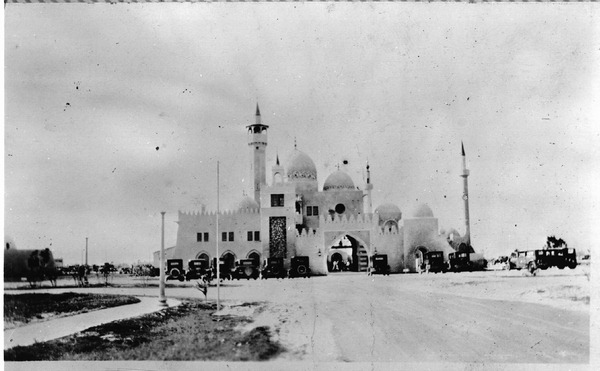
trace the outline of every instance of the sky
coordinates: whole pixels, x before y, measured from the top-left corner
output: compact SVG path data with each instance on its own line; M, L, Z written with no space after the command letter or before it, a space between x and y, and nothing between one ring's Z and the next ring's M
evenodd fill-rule
M467 154L472 245L489 257L509 254L511 250L542 247L548 234L561 237L578 250L596 250L599 200L596 189L600 179L599 122L600 29L598 4L332 3L171 3L167 4L8 4L5 9L4 59L4 232L21 249L49 248L67 264L81 264L87 236L90 263L151 261L151 254L161 247L161 211L165 211L165 247L176 245L177 211L217 210L217 160L220 165L220 208L233 210L244 194L251 194L250 157L245 126L252 123L257 102L268 130L267 175L278 155L284 168L295 144L316 162L320 187L343 160L355 184L364 189L366 161L370 163L374 206L394 202L408 218L419 203L428 203L442 228L464 232L461 167L461 141Z

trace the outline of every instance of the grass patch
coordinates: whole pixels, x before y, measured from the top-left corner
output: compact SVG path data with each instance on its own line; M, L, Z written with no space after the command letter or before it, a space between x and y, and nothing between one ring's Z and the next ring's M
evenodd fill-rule
M4 295L4 324L5 328L12 326L13 327L49 317L65 314L77 313L129 304L137 303L141 300L132 296L96 294L61 293L59 294L34 293L32 294Z
M131 319L119 321L91 328L81 333L44 343L39 343L25 347L15 347L4 352L5 361L44 361L67 360L173 360L177 361L196 360L229 361L258 361L272 359L284 350L280 345L271 341L268 327L258 327L246 333L242 333L235 329L240 323L249 323L247 319L230 317L222 318L215 318L210 315L216 311L214 305L203 303L199 301L188 301L176 307L170 307L158 312Z

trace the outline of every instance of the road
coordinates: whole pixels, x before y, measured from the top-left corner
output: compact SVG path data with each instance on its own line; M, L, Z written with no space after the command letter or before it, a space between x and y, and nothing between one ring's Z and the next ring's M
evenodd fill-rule
M283 360L326 362L390 362L541 363L588 363L590 358L590 318L589 311L563 309L553 306L524 302L520 296L515 295L513 300L507 300L516 285L531 285L537 292L542 281L547 288L554 279L559 287L567 282L565 277L548 277L543 281L526 277L508 277L491 282L486 276L466 275L437 275L433 277L414 275L370 276L354 273L342 273L305 279L226 281L220 291L222 303L229 305L245 302L258 302L254 325L270 325L273 335L290 351L283 356ZM113 287L84 290L135 295L157 295L159 289L138 287L119 288ZM168 287L166 291L169 297L202 297L189 281L184 287ZM484 289L478 294L470 295L478 282L489 283L490 290ZM210 287L208 296L210 301L216 299L216 288Z
M505 301L496 301L422 292L401 286L381 285L376 282L364 280L346 280L335 276L335 290L316 284L312 285L311 305L317 309L316 316L331 329L336 349L335 360L342 361L386 362L390 361L411 362L492 362L546 363L563 362L574 363L587 362L589 358L589 319L586 315L534 304ZM377 282L385 278L376 277Z
M303 349L297 357L317 361L384 362L433 362L552 363L588 363L590 355L590 314L526 302L467 297L428 290L414 281L407 282L402 275L386 277L370 277L359 274L340 274L325 277L279 281L253 281L240 283L244 289L225 288L223 294L238 292L234 297L246 300L268 300L272 305L262 316L277 320L271 324L278 329L283 343L296 350Z

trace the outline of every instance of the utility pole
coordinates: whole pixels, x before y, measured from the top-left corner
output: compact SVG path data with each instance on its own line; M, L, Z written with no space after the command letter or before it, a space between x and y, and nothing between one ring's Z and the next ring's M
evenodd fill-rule
M160 272L159 279L160 277L159 288L159 305L164 307L168 306L165 295L165 282L164 259L164 223L165 211L161 212L162 217L161 238L160 262Z
M85 265L87 268L88 264L88 237L86 237L86 241L85 256Z
M217 278L217 310L221 309L220 308L220 268L219 245L219 225L220 207L219 202L220 198L219 187L219 161L217 161L217 202L216 225L216 234L215 238L216 244L216 262L217 268L216 266Z

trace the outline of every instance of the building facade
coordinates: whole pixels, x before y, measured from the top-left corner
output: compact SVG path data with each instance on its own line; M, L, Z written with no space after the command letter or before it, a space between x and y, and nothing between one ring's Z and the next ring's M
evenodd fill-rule
M422 261L423 254L429 251L443 251L445 257L456 248L457 244L467 241L470 249L469 229L463 238L454 229L447 233L440 233L437 219L426 204L419 205L404 219L399 207L391 203L380 205L372 213L370 166L366 166L367 180L361 190L347 173L338 169L327 177L321 190L318 185L318 176L315 164L307 154L294 147L288 161L282 164L278 157L271 169L270 183L267 182L266 155L268 125L264 125L257 105L255 123L247 126L250 151L250 169L253 179L254 197L244 196L235 210L218 213L202 210L195 212L179 212L177 241L169 256L185 260L203 258L214 259L218 240L219 257L232 267L235 261L249 258L261 263L269 257L282 257L288 267L292 256L309 256L312 273L325 275L342 267L352 271L367 271L371 255L386 254L392 272L417 272L416 261ZM462 172L465 182L465 196L467 171ZM465 165L463 148L463 170Z

